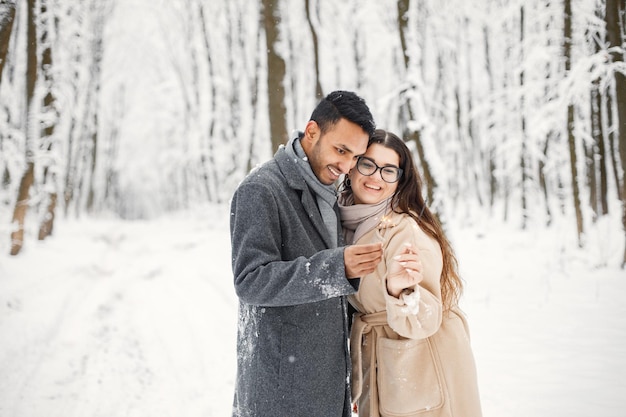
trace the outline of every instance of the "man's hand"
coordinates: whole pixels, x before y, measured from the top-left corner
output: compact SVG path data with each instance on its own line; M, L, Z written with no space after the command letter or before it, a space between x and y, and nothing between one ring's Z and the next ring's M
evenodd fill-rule
M371 243L373 244L348 245L344 250L344 260L346 276L348 278L358 278L373 272L382 258L382 243Z

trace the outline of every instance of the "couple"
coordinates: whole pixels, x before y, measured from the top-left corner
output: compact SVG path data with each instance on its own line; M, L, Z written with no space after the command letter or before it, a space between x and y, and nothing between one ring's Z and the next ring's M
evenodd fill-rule
M477 417L481 415L474 364L465 319L456 306L461 287L452 250L440 226L421 197L421 181L405 142L389 132L376 130L370 110L362 99L352 92L334 91L316 106L303 132L278 151L272 160L251 172L234 193L231 204L232 265L239 306L237 373L233 417L350 417L353 401L360 416L450 416ZM348 300L357 312L350 323L348 317ZM337 200L335 183L345 174Z

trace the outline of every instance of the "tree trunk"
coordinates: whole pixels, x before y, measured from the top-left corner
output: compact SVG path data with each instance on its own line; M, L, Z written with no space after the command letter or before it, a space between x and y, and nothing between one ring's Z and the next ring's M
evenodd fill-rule
M619 152L622 167L621 186L622 216L622 223L626 241L626 76L618 71L614 71L615 83L615 103L617 110L617 129ZM606 0L606 12L607 36L609 43L609 48L612 48L611 57L614 62L624 62L624 51L622 47L624 40L622 36L625 29L624 14L626 11L626 6L624 0ZM625 243L622 264L622 268L626 267L626 245Z
M577 156L576 153L576 139L574 133L574 105L569 103L567 111L567 127L570 162L570 167L572 186L573 199L576 221L578 246L583 247L582 237L584 232L583 225L580 190L578 182ZM570 0L566 0L567 3Z
M606 160L606 148L604 135L601 134L598 140L599 140L598 144L599 166L598 168L600 177L599 182L599 209L602 216L609 214L608 195L608 172Z
M9 47L9 43L11 36L13 24L16 12L16 7L15 0L0 0L0 85L1 83L3 70Z
M44 217L40 225L39 231L38 240L43 240L47 237L52 234L54 226L55 215L56 205L58 197L58 193L51 193L48 198L49 198L48 203Z
M47 153L51 151L55 143L54 134L58 118L58 112L55 106L56 101L53 92L53 88L54 82L52 72L53 65L52 48L52 40L51 33L54 29L51 23L51 12L47 5L47 1L41 1L41 9L42 32L40 41L43 49L42 54L40 71L42 75L44 86L47 92L43 100L42 114L47 114L46 119L47 119L42 132L42 142L48 142L46 147ZM40 224L38 239L42 240L52 233L57 199L56 170L50 168L47 164L56 164L56 158L47 158L48 162L44 169L44 189L47 194L43 200L48 202L43 218Z
M216 124L214 115L210 120L205 137L203 147L204 149L200 158L203 174L203 183L207 196L207 201L217 201L217 191L219 187L217 172L217 165L214 157L215 153L213 138L216 136L215 129ZM211 47L204 9L203 2L198 2L198 12L203 42L204 52L207 60L208 74L210 85L210 111L215 114L217 113L217 102L218 94L215 79L213 57L211 53Z
M93 2L91 8L90 13L92 14L93 24L93 39L91 43L93 56L91 66L92 81L89 86L94 90L93 99L93 109L91 113L90 152L89 181L87 193L86 210L92 213L94 209L95 189L95 181L99 141L98 130L100 108L99 107L101 91L102 62L104 51L104 34L105 6L99 2Z
M307 21L308 23L312 38L314 58L315 74L315 90L317 99L320 100L325 96L322 89L320 80L319 63L319 47L317 33L314 26L312 19L312 13L310 7L310 0L305 0L305 5Z
M67 217L69 213L70 205L74 198L75 190L76 167L76 163L74 160L74 153L73 149L76 145L73 143L75 142L74 138L78 136L75 132L76 132L79 122L75 116L72 116L71 126L69 130L69 134L66 143L66 156L64 161L65 165L65 173L63 194L64 214ZM74 100L77 100L76 96Z
M34 180L34 164L32 161L27 163L27 167L21 179L16 203L13 214L13 224L15 228L11 234L11 245L10 254L14 256L19 254L23 246L24 236L24 225L29 203L29 192Z
M593 83L591 104L592 108L591 122L592 124L592 135L594 142L594 153L592 156L597 164L596 170L597 178L595 185L597 191L595 194L595 212L601 216L608 215L608 176L606 160L606 151L604 130L602 126L603 105L602 94L599 85L599 80L595 80Z
M437 183L431 173L431 169L423 145L421 141L420 132L413 129L408 129L405 124L403 135L408 141L414 142L422 168L423 176L427 191L427 200L431 205L434 200L435 191L437 187ZM409 45L407 44L408 18L407 14L410 6L410 0L398 0L397 5L397 10L398 28L403 55L405 72L409 72ZM415 120L415 116L409 98L404 106L409 120Z
M546 224L548 227L551 223L552 217L549 201L549 196L546 178L545 171L545 161L547 158L548 151L550 142L552 138L553 134L549 133L546 138L544 145L543 152L543 158L540 159L538 163L538 171L539 183L544 199L546 207Z
M590 108L590 132L591 140L584 142L587 173L587 182L589 189L589 203L593 216L594 223L600 217L608 213L607 180L606 159L604 140L604 132L602 120L603 114L603 98L602 89L600 85L601 79L599 77L591 81L589 102ZM602 48L598 32L591 27L586 30L585 38L591 39L595 54L602 54ZM595 12L596 18L603 19L599 8Z
M2 76L9 49L12 32L16 14L16 7L15 0L0 0L0 86L2 83ZM0 173L0 185L3 189L8 187L12 180L11 177L11 173L7 165L5 163ZM0 135L0 152L3 152L3 139L5 135L3 131ZM3 107L6 109L6 103Z
M286 67L285 62L278 51L278 45L280 34L279 0L263 0L263 19L266 39L267 61L267 81L269 112L269 116L271 140L273 151L276 151L280 145L286 143L288 139L286 123L286 114L284 82L286 75Z
M466 112L467 118L466 129L470 147L470 164L471 176L468 180L472 179L475 193L478 203L481 208L485 206L484 185L484 174L483 165L484 155L474 123L474 119L473 115L475 106L474 103L474 78L472 69L472 65L467 64L472 61L473 52L473 44L470 40L469 31L469 20L466 16L463 21L464 31L461 41L466 43L460 48L466 56L466 61L465 68L467 75L465 78L467 86L466 99Z
M583 226L583 222L578 174L576 148L576 138L574 134L574 112L575 114L574 104L570 103L567 109L567 129L569 149L571 178L572 184L573 201L576 219L578 246L582 248ZM571 4L571 0L564 0L564 48L563 52L565 61L565 72L569 73L571 66L572 13Z
M34 119L34 107L33 102L35 86L37 78L37 49L36 0L28 0L27 41L26 95L27 101L26 109L28 116L25 123L26 129L26 169L21 179L18 191L18 195L14 209L12 222L15 228L11 234L11 244L10 255L18 255L23 246L24 240L24 229L25 219L29 203L29 195L31 187L34 181L34 163L35 157L34 153L35 149L34 143L35 139L34 135L38 130Z
M585 171L586 185L588 188L589 206L592 216L592 222L596 222L599 216L598 207L599 203L598 194L599 191L598 186L597 170L595 158L594 144L583 144L586 173Z
M251 96L252 119L251 126L256 127L257 125L258 114L262 112L256 110L259 108L259 74L261 66L261 61L262 53L256 51L260 51L262 42L260 31L256 31L255 45L260 46L256 50L253 56L253 64L250 69L246 72L251 79L250 84L253 89ZM250 138L249 143L246 161L245 173L250 172L255 165L256 161L255 148L255 142L254 138Z
M496 198L497 188L498 185L496 175L495 146L489 143L487 151L485 154L487 158L489 189L489 213L492 214ZM485 70L488 78L489 90L489 95L493 97L494 85L494 80L491 59L491 54L489 26L484 24L483 29L485 63ZM489 109L488 119L493 121L493 106L489 106L490 110Z
M521 174L521 196L522 222L521 226L524 231L527 227L528 219L528 185L529 181L528 174L529 169L528 164L529 159L527 145L528 139L526 129L525 102L524 91L525 86L524 71L522 68L519 75L520 89L520 114L521 136L520 166ZM524 29L525 21L524 6L520 6L520 43L521 55L520 59L523 63L524 57L524 51L523 47L525 39Z
M408 69L409 59L409 49L408 49L406 33L408 29L408 18L407 14L409 10L410 4L410 0L397 0L397 8L398 14L397 14L401 48L403 55L404 67Z

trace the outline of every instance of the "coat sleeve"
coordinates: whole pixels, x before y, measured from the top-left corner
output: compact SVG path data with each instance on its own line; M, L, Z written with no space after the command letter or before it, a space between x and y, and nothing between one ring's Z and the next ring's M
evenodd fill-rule
M286 201L276 201L283 196L276 196L271 187L258 182L241 184L235 193L231 202L231 227L232 260L235 289L240 300L249 304L269 307L298 305L350 294L356 291L346 278L342 247L318 251L303 231L300 236L285 237L283 229L295 227L284 223L295 220L289 217ZM284 245L301 245L303 255L289 259L284 259Z
M418 225L411 219L407 217L399 226L393 228L393 232L389 238L385 252L385 261L388 265L387 271L391 262L397 262L392 258L401 253L405 243L410 243L417 248L423 269L423 279L416 287L401 294L398 299L387 293L386 276L381 281L384 293L388 315L388 323L394 331L404 337L414 339L420 339L429 337L436 333L442 323L442 310L440 280L443 264L441 251L437 242L420 229Z

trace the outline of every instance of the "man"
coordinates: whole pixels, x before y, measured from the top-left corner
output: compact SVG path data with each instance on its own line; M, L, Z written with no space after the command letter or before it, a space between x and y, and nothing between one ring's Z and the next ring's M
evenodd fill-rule
M365 102L353 92L335 91L323 99L313 112L304 132L279 149L273 159L251 172L235 191L231 204L231 225L232 261L235 289L239 299L238 364L233 413L234 417L350 417L348 330L346 295L356 293L359 277L372 272L382 256L381 244L343 246L334 184L337 179L354 167L357 157L366 152L368 140L374 129L373 118Z

